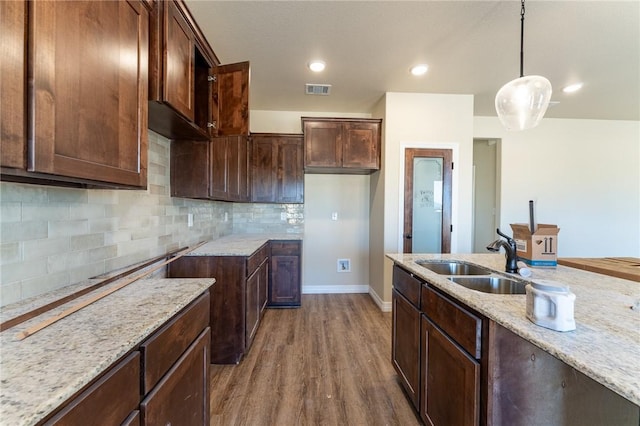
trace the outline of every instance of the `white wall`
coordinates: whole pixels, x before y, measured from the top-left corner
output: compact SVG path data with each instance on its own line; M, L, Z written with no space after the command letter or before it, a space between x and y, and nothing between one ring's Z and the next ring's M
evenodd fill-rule
M369 175L332 175L310 174L305 176L304 231L302 293L317 293L368 292L369 285ZM348 117L369 118L370 114L350 114L326 112L272 111L251 110L251 132L286 133L301 133L301 116ZM351 259L351 272L337 272L337 259ZM338 220L334 221L330 218L333 212L338 212Z
M402 93L386 93L384 101L385 105L376 107L376 113L384 111L384 148L383 153L384 191L383 202L373 206L377 211L371 215L384 215L383 226L384 238L380 242L377 238L372 246L372 253L376 252L376 257L372 257L371 262L385 263L383 274L375 274L370 277L372 287L378 292L382 289L383 294L378 294L387 305L391 299L391 284L392 262L384 257L383 253L402 251L401 243L402 203L403 185L404 147L432 147L453 149L455 166L453 176L452 211L452 223L454 230L452 237L452 252L471 252L473 120L473 95L453 95ZM382 251L378 245L382 243Z
M555 224L560 227L558 255L562 257L591 257L624 256L640 257L640 121L577 120L544 118L538 127L522 132L506 132L495 117L474 117L474 137L502 138L501 203L501 229L511 232L509 223L528 223L528 200L535 200L537 222Z

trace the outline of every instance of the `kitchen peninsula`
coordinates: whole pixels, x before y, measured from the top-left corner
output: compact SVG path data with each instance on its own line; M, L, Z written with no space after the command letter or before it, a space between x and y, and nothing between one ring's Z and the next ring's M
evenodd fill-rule
M416 408L425 420L425 402L420 400L430 390L425 390L426 370L423 355L434 348L425 346L425 338L431 346L433 335L437 333L465 355L461 357L476 368L478 388L468 404L471 417L480 418L480 424L497 424L536 419L544 424L572 424L595 413L616 424L637 424L640 413L640 288L635 282L562 266L552 269L533 268L531 279L549 280L568 285L576 296L575 307L576 331L558 332L535 325L526 318L526 296L522 294L491 294L468 289L416 263L421 260L440 262L453 260L489 268L493 275L522 279L517 275L504 273L505 261L502 254L386 254L394 263L394 300L408 300L396 290L402 290L402 274L420 283L423 298L414 298L412 312L422 313L422 326L417 322L417 353L411 353L411 360L419 360L401 380L410 381L410 373L418 371L413 386ZM468 318L478 319L478 340L470 344L476 354L443 333L436 322L425 316L425 310L436 309L437 299L445 300L444 311L456 305L455 327L460 328ZM416 342L416 335L397 337L403 341ZM402 363L406 353L396 355L397 347L393 353ZM620 416L617 423L610 416L612 412ZM571 422L562 416L572 416Z

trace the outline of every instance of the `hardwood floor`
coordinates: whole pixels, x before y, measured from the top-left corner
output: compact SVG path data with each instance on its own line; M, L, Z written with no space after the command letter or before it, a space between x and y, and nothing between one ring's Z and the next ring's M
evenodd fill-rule
M408 426L421 424L409 401L403 392L391 363L391 313L382 313L367 294L343 294L337 295L304 295L300 309L268 309L248 355L238 365L230 366L211 365L211 425L276 425L280 426L299 425L399 425Z

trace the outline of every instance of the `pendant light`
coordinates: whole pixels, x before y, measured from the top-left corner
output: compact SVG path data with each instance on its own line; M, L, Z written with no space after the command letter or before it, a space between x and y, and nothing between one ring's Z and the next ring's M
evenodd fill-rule
M520 50L520 77L505 84L498 92L495 99L495 105L498 116L504 127L508 130L523 130L532 128L538 125L547 110L552 92L551 83L544 77L535 75L524 76L523 66L524 58L523 50L524 40L524 29L525 1L521 0L521 27Z

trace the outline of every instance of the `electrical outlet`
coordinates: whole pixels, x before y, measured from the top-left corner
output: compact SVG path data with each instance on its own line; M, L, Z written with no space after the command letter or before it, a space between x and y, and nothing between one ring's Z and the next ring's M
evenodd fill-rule
M337 272L351 272L350 261L350 259L338 259L337 262Z
M224 214L224 222L228 222L228 212L225 211Z
M188 227L193 227L194 221L194 215L192 213L188 213L187 220L188 218Z
M282 221L286 221L286 214L285 212L281 212L280 219Z

